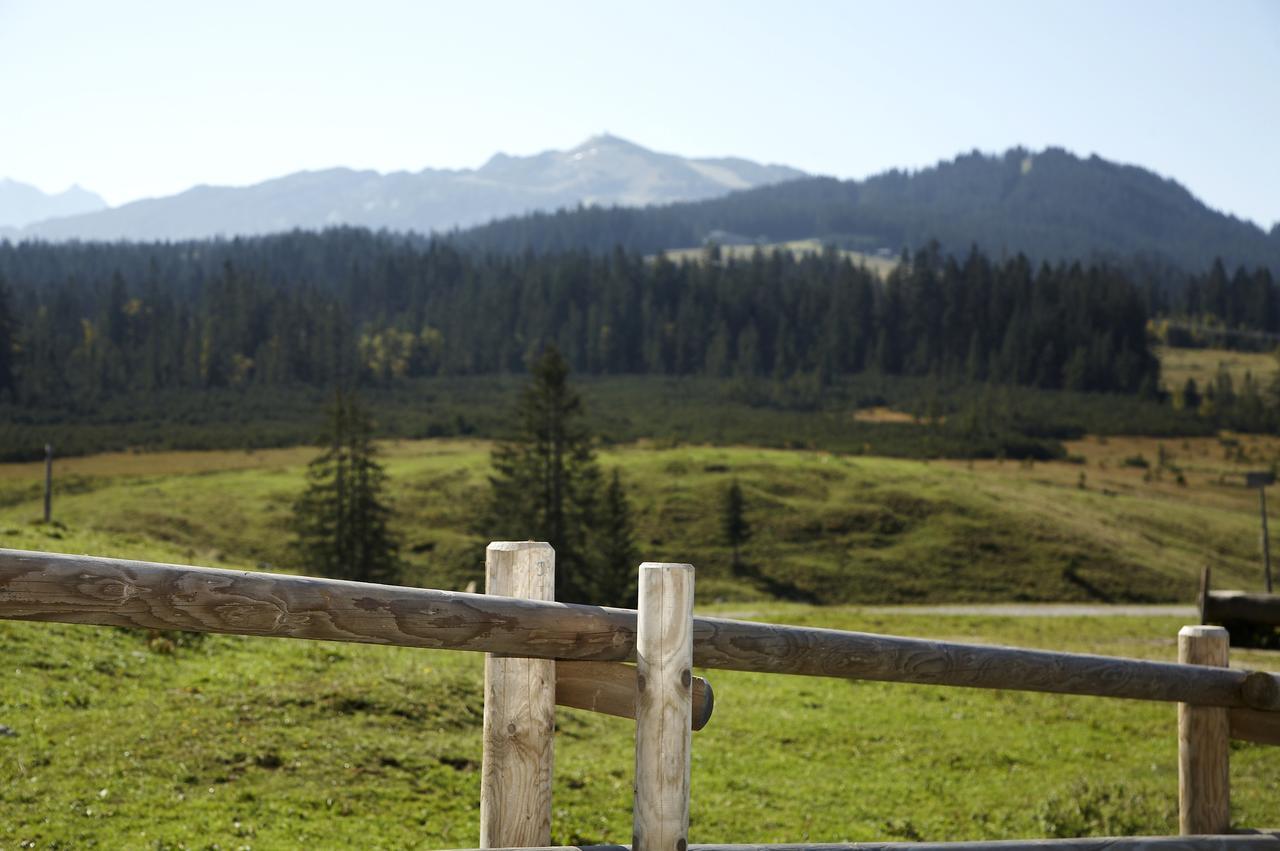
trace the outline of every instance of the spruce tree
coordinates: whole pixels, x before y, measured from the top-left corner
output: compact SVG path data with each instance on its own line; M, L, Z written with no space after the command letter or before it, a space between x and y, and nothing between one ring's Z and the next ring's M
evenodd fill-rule
M594 454L592 437L585 423L581 396L568 384L569 366L555 345L548 346L532 366L532 379L519 398L515 413L516 434L493 449L490 501L482 534L494 539L548 541L556 551L557 599L572 602L605 603L593 597L596 591L593 570L594 531L597 519L596 501L600 488L600 474Z
M614 467L600 503L597 533L596 569L592 572L593 600L599 604L632 607L636 604L637 568L639 557L632 520L630 503L618 469Z
M308 488L294 505L293 524L305 569L328 577L378 583L396 583L401 576L397 542L388 525L391 512L384 501L385 471L375 459L376 451L371 438L372 422L355 399L340 390L335 396L319 446L324 450L307 465Z
M740 573L742 565L741 556L741 547L751 538L751 527L745 516L745 497L739 484L735 479L725 493L722 514L722 529L725 543L732 547L732 568L735 573Z
M1187 410L1196 411L1200 406L1202 400L1196 383L1194 378L1188 378L1184 385L1182 393L1183 405Z

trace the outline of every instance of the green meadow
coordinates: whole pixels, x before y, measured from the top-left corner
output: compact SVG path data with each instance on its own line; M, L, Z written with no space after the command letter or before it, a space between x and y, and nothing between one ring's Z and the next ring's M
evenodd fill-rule
M603 466L620 468L631 492L643 557L696 564L700 612L771 621L1172 660L1181 619L1170 617L1025 617L912 613L872 604L991 601L1191 602L1200 565L1213 563L1216 587L1257 585L1255 496L1235 482L1237 472L1276 451L1271 442L1084 440L1070 446L1073 463L923 462L803 451L628 445L601 452ZM0 722L14 733L0 738L0 848L474 848L478 837L482 657L474 654L224 636L186 637L105 628L0 622ZM1176 832L1176 731L1172 705L704 671L716 689L716 716L694 739L692 836L698 843L979 838ZM280 450L97 455L57 463L53 525L39 524L41 465L0 465L0 546L304 573L291 558L288 519L311 449ZM411 584L458 589L481 579L485 535L470 524L486 487L488 444L443 439L382 445ZM622 720L562 710L558 722L553 840L558 843L623 842L630 836L631 725ZM1233 748L1233 809L1242 827L1280 824L1280 755L1242 743ZM754 535L736 575L719 540L718 499L733 478L743 484ZM1280 670L1277 653L1233 651L1236 664Z
M0 626L7 675L0 681L0 720L17 734L0 738L0 848L475 848L478 838L482 660L478 654L218 636L176 645L118 629L9 622ZM691 835L701 843L976 838L1176 833L1176 726L1174 706L1109 700L704 671L716 688L716 715L694 739ZM888 610L772 604L756 607L750 615L777 621L1169 659L1175 656L1176 617L1026 618L905 615ZM555 843L624 842L629 838L632 726L623 720L562 709L558 716L553 835ZM1276 823L1280 762L1273 749L1241 744L1231 752L1235 823L1256 826ZM1275 667L1274 654L1237 653L1237 662Z
M983 601L1191 602L1202 564L1214 565L1216 587L1259 585L1256 495L1242 487L1239 471L1274 457L1279 441L1254 437L1224 453L1214 438L1165 442L1148 439L1085 440L1070 446L1075 463L917 461L795 450L627 445L599 453L604 469L620 468L633 502L639 548L646 559L691 562L699 569L699 594L706 601L786 599L825 604ZM0 543L11 548L81 552L184 563L307 572L295 558L288 523L312 449L254 451L123 453L69 459L56 463L54 525L40 525L42 465L0 464ZM483 549L489 538L473 525L487 490L489 444L477 441L429 440L385 443L381 449L411 585L456 589L482 580ZM753 537L745 552L746 569L734 573L720 533L720 500L733 479L743 485Z

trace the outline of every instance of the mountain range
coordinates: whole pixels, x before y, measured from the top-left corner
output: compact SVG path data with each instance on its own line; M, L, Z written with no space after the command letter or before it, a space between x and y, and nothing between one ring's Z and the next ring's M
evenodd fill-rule
M173 196L136 201L118 207L45 220L0 234L16 238L103 240L177 240L266 233L342 225L424 233L441 232L537 210L552 210L580 205L648 205L701 199L805 176L795 169L734 158L693 159L655 152L608 134L594 137L573 149L519 157L499 153L478 169L382 173L341 168L299 172L246 187L198 186Z
M105 209L108 205L101 197L76 185L60 193L48 194L33 186L10 179L0 178L0 236L4 229L16 229L32 223L51 218L96 212Z
M961 254L974 244L995 255L1022 252L1035 260L1104 259L1137 262L1158 273L1203 271L1219 256L1229 265L1266 266L1280 273L1280 223L1270 231L1208 207L1178 182L1142 168L1053 148L1037 151L1016 148L994 155L972 152L918 171L891 170L859 181L810 176L796 169L734 158L692 159L653 151L611 135L600 135L572 149L521 157L496 154L479 169L382 173L341 168L297 173L242 188L199 186L177 195L105 208L101 199L77 187L53 197L12 181L0 181L0 215L15 223L36 210L85 211L0 230L0 237L52 240L181 240L346 226L448 236L459 243L497 251L625 248L646 254L709 243L763 244L813 238L857 251L894 255L936 239L947 253Z

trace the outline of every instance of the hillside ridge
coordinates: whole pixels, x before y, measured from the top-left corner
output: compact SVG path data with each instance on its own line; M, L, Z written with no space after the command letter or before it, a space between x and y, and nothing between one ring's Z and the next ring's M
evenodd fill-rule
M731 193L724 197L639 210L604 206L527 215L490 223L458 235L459 242L491 250L609 250L616 245L646 253L701 244L724 232L764 244L812 239L853 250L895 254L937 240L946 252L959 256L975 244L995 254L1023 253L1037 261L1108 259L1135 261L1157 271L1201 271L1221 256L1228 265L1280 267L1280 225L1267 232L1253 223L1211 209L1177 181L1139 166L1115 163L1096 155L1081 157L1055 146L1036 152L1017 147L995 156L974 151L917 171L890 170L862 180L811 177Z

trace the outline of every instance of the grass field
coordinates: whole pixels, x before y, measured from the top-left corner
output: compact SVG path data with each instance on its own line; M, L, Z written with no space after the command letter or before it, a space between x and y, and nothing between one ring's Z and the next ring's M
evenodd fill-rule
M601 452L603 465L621 468L634 503L640 549L647 559L690 561L698 566L703 599L748 600L783 598L822 603L865 603L1037 600L1186 602L1192 599L1201 565L1213 564L1217 586L1258 587L1260 580L1256 494L1242 487L1241 470L1269 466L1280 456L1280 441L1273 437L1177 439L1090 438L1068 444L1076 463L929 462L751 448L625 446ZM120 453L69 459L57 463L54 527L31 522L40 516L41 464L0 464L0 542L7 546L288 570L305 568L292 560L287 520L312 450L297 448L248 452ZM458 588L480 578L484 535L472 525L487 487L488 443L443 440L388 443L382 448L412 584ZM727 484L736 479L744 486L754 535L745 553L751 570L735 576L720 540L718 503Z
M741 261L749 260L757 249L767 254L777 251L789 252L797 258L824 252L827 248L821 240L807 239L761 245L732 245L720 246L721 256ZM850 261L856 266L863 266L882 280L886 279L899 262L897 258L888 258L847 249L839 249L840 257ZM699 262L705 257L705 247L670 249L663 253L674 262Z
M155 652L141 634L105 628L9 623L0 625L7 671L0 683L0 720L16 734L0 738L0 848L471 848L477 844L482 668L478 654L215 636L169 652ZM1025 836L1176 832L1176 724L1172 705L716 672L717 716L694 739L692 834L700 842L750 842L988 838ZM769 604L755 607L755 616L785 622L1173 659L1176 618L1015 618L900 615L885 610ZM625 721L561 709L558 719L553 839L554 843L625 842L630 830L631 726ZM1237 825L1276 823L1280 764L1274 750L1240 744L1232 750L1232 803ZM1235 653L1237 663L1276 668L1276 654Z
M1200 565L1213 563L1217 586L1258 587L1256 496L1239 485L1239 471L1273 462L1280 447L1275 438L1089 439L1070 444L1075 463L926 462L749 448L623 446L601 452L604 465L621 467L632 492L643 557L697 565L699 611L802 624L1172 659L1179 620L1165 617L1043 618L909 614L848 603L1058 600L1190 602ZM216 636L177 645L116 629L0 622L0 649L8 668L0 683L0 722L17 733L0 739L0 848L466 847L477 843L481 659L468 654ZM717 717L695 739L692 834L700 842L931 839L1172 832L1176 829L1176 742L1173 707L1104 700L707 672L717 691ZM291 571L287 517L311 449L249 452L120 453L59 461L54 525L39 524L40 464L0 465L0 546ZM387 443L383 450L413 583L456 588L480 576L485 538L468 526L486 482L488 443L450 440ZM624 842L629 834L631 733L627 722L565 711L558 722L555 842ZM1233 806L1239 824L1279 823L1277 752L1243 745L1233 749ZM743 484L756 533L746 553L756 576L733 576L717 537L717 497L735 477ZM1234 652L1236 663L1280 669L1277 653ZM777 602L773 594L836 605Z
M1268 388L1280 369L1280 363L1273 353L1250 352L1220 349L1198 349L1157 346L1156 352L1161 362L1162 384L1166 391L1171 392L1184 386L1188 378L1192 378L1202 390L1224 369L1231 375L1235 387L1239 388L1248 373L1263 389Z

